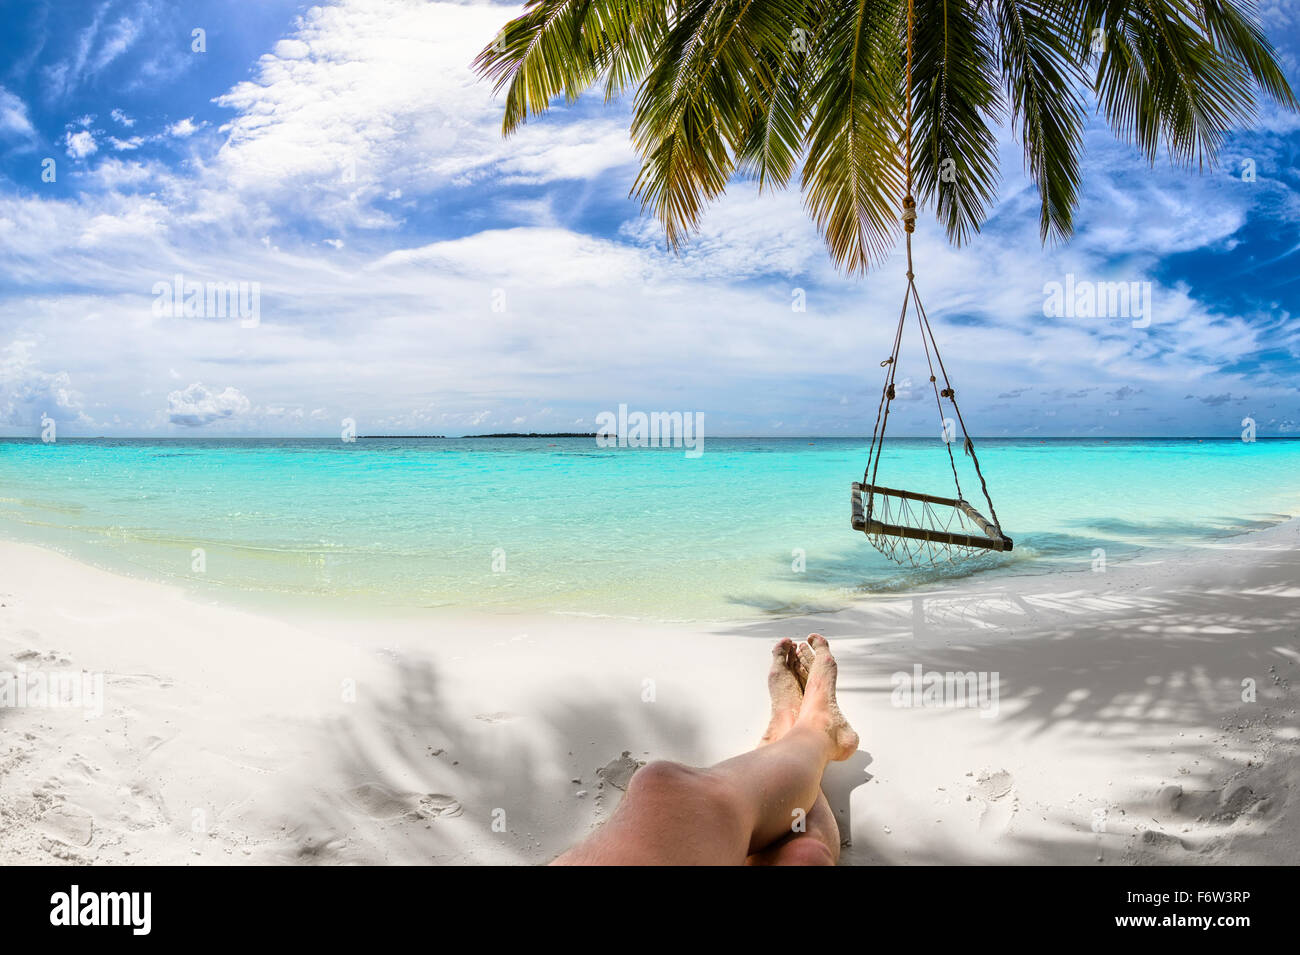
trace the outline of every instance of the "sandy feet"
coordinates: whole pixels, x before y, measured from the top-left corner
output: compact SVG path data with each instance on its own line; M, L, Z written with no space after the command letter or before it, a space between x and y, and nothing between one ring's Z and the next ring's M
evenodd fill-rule
M771 718L767 729L760 740L760 746L768 744L781 738L795 725L803 702L803 680L799 679L797 648L792 640L784 638L773 647L771 665L768 676L768 687L771 700Z
M768 684L772 707L772 717L759 745L765 745L778 740L798 724L827 734L832 742L832 760L845 760L857 750L859 738L840 711L836 699L837 666L826 639L821 634L810 634L807 641L796 645L792 639L783 639L774 646Z

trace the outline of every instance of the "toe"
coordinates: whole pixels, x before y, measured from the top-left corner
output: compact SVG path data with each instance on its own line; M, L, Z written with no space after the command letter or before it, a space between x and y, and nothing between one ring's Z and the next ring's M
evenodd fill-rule
M815 659L815 652L805 643L801 643L794 650L791 667L800 681L801 686L806 686L810 673L811 667Z
M811 634L808 639L808 644L815 652L814 660L809 668L811 672L818 672L833 674L836 669L836 661L830 650L827 640L821 634Z

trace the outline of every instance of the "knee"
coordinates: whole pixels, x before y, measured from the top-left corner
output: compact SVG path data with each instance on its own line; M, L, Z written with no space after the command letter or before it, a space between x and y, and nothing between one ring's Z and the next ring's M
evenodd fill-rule
M738 801L730 784L712 772L668 761L656 761L648 764L634 774L628 789L629 797L679 810L688 810L692 813L734 819L738 813Z
M701 779L705 774L703 771L677 763L664 760L659 760L647 764L635 772L628 787L628 794L648 799L667 798L680 798L684 793L691 792L700 785Z

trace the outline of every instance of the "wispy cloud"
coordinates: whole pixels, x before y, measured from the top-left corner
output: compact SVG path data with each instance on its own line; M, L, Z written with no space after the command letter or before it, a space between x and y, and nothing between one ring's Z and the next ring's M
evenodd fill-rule
M115 0L106 0L96 6L89 22L78 31L67 54L43 68L45 94L52 101L64 100L74 94L82 84L97 77L132 47L141 35L143 22L152 16L152 4L145 0L134 4L129 13L117 14Z
M28 140L34 137L35 131L28 114L27 106L22 99L0 85L0 138Z
M118 27L126 13L102 5L56 66L66 72L66 115L89 114L57 134L76 167L75 190L0 190L0 340L26 343L5 365L4 425L29 428L38 404L99 432L336 433L340 418L354 417L364 431L567 430L620 401L702 410L731 432L862 433L879 387L878 362L889 353L904 286L899 256L862 282L836 275L796 190L764 195L738 181L679 255L665 250L659 228L625 197L635 172L625 106L564 108L502 141L499 102L467 66L510 11L494 5L346 0L308 10L283 36L269 37L246 79L212 91L185 84L159 110L112 91L112 136L88 118L109 108L79 98L80 81L141 47L140 35ZM1209 269L1171 265L1192 256L1254 269L1260 222L1280 230L1300 186L1280 173L1249 185L1223 171L1200 177L1145 165L1097 125L1088 131L1087 182L1076 240L1056 248L1039 246L1034 191L1015 171L1022 151L1007 137L1008 178L990 223L966 249L952 249L929 220L916 233L917 280L974 429L986 433L1147 433L1164 430L1231 431L1252 402L1279 404L1275 427L1300 417L1293 380L1300 363L1294 301L1225 300ZM1152 322L1139 329L1128 315L1065 319L1044 316L1044 283L1070 275L1089 282L1151 283ZM195 283L259 282L262 320L252 328L229 316L155 314L152 288L179 275ZM1248 142L1263 169L1295 152L1300 132L1266 132ZM934 434L933 407L900 401L899 429ZM909 328L902 373L926 380L924 354Z

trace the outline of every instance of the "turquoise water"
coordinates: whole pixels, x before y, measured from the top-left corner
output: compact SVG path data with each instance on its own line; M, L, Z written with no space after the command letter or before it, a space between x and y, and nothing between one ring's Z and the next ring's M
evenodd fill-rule
M358 607L462 607L501 611L558 611L668 620L706 620L835 609L865 595L903 590L970 573L993 575L1089 567L1098 546L1110 561L1244 530L1300 514L1300 441L1178 440L982 440L978 451L1003 528L1016 542L1015 551L959 569L908 571L888 562L849 527L849 483L860 479L866 451L862 439L708 439L703 456L689 460L680 449L601 449L591 439L421 440L64 440L48 445L28 440L0 440L0 535L46 544L111 569L187 583L204 592L342 597ZM949 495L953 482L943 445L935 439L893 439L878 473L880 484ZM967 496L984 510L973 475L962 471ZM194 570L194 549L204 551L203 571ZM804 572L795 572L796 550L804 553Z

